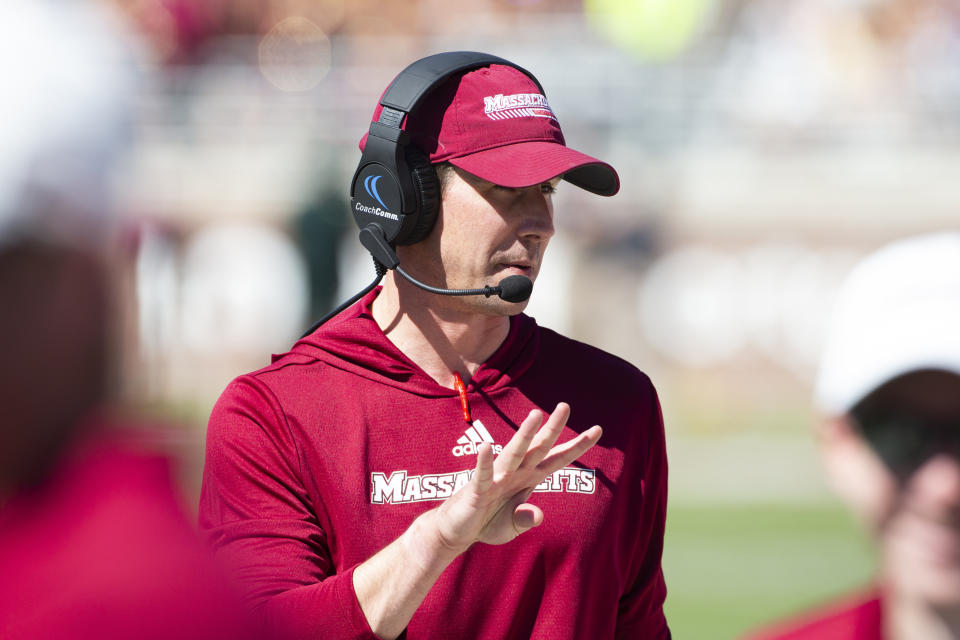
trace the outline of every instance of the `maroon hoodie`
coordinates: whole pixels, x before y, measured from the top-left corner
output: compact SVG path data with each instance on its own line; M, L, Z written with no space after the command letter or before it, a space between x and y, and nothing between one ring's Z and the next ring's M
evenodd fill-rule
M239 640L260 637L248 634L241 607L234 601L192 528L173 483L175 459L163 452L176 438L176 431L117 421L102 411L77 426L77 433L44 481L0 500L0 638L6 640ZM0 429L21 427L0 423Z
M661 570L667 475L662 419L655 391L646 375L622 360L538 326L528 315L513 316L507 340L475 373L466 390L472 423L466 423L457 391L440 386L389 341L372 318L370 308L378 289L260 370L232 381L216 405L210 418L199 522L222 557L230 564L267 623L290 637L320 639L374 639L351 586L353 569L400 535L417 516L433 508L465 482L476 463L475 443L493 441L495 451L507 443L532 408L550 411L562 400L573 410L559 443L599 423L605 430L599 443L576 462L542 482L530 500L546 513L542 525L501 546L475 544L445 570L407 626L406 638L660 639L670 637L662 610L666 590Z

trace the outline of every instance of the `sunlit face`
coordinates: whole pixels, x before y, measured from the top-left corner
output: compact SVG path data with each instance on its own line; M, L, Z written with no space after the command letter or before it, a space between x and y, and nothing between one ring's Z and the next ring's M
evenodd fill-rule
M954 428L960 431L960 377L945 372L923 371L899 377L870 396L858 413L864 425L851 424L852 439L834 447L834 481L875 532L880 548L885 582L899 593L940 606L960 605L960 453ZM896 428L882 426L885 420L911 420L911 427L898 433ZM871 432L870 422L882 427Z
M401 262L413 275L432 284L449 288L478 288L488 285L495 285L509 275L522 275L536 281L546 247L554 232L552 195L560 178L530 187L516 189L500 187L455 168L448 174L443 188L441 212L431 234L422 242L398 249ZM482 296L455 297L437 296L435 304L462 311L500 315L513 315L523 310L527 302L509 303L496 297L486 298Z

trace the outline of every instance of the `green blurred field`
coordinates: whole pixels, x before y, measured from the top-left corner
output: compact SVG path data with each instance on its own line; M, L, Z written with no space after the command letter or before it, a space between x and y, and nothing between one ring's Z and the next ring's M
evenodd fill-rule
M668 590L665 612L676 640L723 640L735 638L759 625L818 604L849 589L865 584L872 575L873 559L869 543L841 505L833 503L792 505L732 505L712 506L672 505L668 512L664 559L664 568Z

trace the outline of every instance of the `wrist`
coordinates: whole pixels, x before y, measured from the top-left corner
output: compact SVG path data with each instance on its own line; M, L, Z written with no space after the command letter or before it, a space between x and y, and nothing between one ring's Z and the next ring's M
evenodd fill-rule
M438 509L433 509L417 517L403 536L405 550L409 557L419 566L426 571L437 570L441 571L455 559L469 548L471 544L461 545L453 544L442 534L440 526L440 514Z

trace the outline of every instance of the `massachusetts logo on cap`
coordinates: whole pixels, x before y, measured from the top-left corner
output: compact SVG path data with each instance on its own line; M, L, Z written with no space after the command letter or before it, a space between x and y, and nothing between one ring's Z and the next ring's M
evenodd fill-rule
M532 93L522 93L509 95L498 94L494 96L484 96L484 109L487 117L494 120L523 117L536 117L549 118L555 121L557 120L544 95Z

